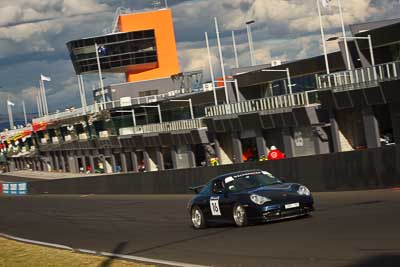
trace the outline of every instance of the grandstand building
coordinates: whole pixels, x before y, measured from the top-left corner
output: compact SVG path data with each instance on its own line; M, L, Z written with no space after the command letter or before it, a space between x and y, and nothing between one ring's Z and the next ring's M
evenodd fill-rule
M1 150L6 157L8 170L30 168L34 170L73 172L90 172L103 171L107 173L124 172L153 171L199 167L209 164L210 158L218 157L220 164L242 163L244 151L250 149L254 154L253 160L258 160L267 154L269 147L276 146L290 158L348 151L359 149L374 148L393 143L400 144L400 19L358 24L350 26L353 37L372 37L373 59L367 41L363 39L348 41L352 66L346 66L346 56L343 44L339 43L340 51L328 55L331 74L327 74L323 55L291 62L254 66L231 70L233 82L229 82L226 90L219 88L215 90L202 81L202 71L181 72L179 68L171 13L170 9L121 15L118 21L119 31L112 34L72 41L67 44L75 70L78 75L98 72L100 67L102 72L126 73L126 83L94 89L95 103L89 106L34 119L32 127L4 132L0 135ZM290 70L290 79L286 73L272 70Z

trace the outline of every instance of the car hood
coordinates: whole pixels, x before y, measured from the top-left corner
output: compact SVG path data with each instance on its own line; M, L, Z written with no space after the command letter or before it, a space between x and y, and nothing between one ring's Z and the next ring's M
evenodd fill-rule
M279 184L261 187L251 190L248 191L249 194L257 194L263 196L269 197L280 196L282 193L293 194L297 196L297 189L298 191L300 185L299 184L289 183L282 183L284 184Z

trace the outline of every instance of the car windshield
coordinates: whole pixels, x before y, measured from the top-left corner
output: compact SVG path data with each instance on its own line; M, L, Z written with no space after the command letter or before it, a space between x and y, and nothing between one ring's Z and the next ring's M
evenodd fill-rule
M265 186L282 183L282 181L271 174L263 171L264 172L259 172L243 174L238 175L234 176L230 176L225 178L225 187L231 192L237 192L254 189Z

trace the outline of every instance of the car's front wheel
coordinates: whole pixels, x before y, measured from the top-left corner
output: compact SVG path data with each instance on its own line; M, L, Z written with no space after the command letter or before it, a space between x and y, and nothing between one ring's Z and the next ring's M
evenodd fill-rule
M191 214L192 223L194 228L197 229L201 229L206 227L205 220L203 213L199 207L198 206L194 206L192 209Z
M234 206L233 213L233 217L236 225L240 227L245 226L248 224L247 218L247 214L245 209L241 204L237 204Z

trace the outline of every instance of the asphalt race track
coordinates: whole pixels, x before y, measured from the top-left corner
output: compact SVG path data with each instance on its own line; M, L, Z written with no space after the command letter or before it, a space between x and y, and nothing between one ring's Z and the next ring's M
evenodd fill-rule
M225 226L197 231L191 228L185 205L190 196L162 196L158 195L146 196L133 195L129 196L50 196L0 197L0 232L19 237L87 249L195 264L219 266L339 266L344 267L385 266L400 266L400 190L377 190L377 191L322 193L315 194L316 210L312 217L240 228Z

